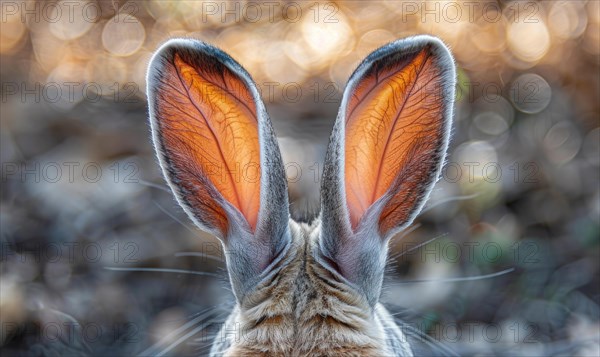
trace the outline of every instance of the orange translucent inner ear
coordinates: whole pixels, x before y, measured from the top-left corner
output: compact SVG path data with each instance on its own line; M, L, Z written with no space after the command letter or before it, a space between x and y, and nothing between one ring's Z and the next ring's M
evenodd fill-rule
M255 103L247 87L236 74L221 64L215 61L200 66L191 64L188 60L175 53L173 63L164 67L164 83L158 96L158 106L161 117L161 135L172 165L177 172L179 183L192 197L184 197L191 206L197 206L206 212L213 213L211 218L225 233L228 224L223 209L215 202L214 195L198 186L198 182L208 179L221 196L239 210L246 219L253 231L255 231L260 203L260 147Z
M431 151L440 145L443 135L441 83L440 73L429 51L424 49L408 59L376 64L360 81L349 100L346 112L345 157L345 190L352 228L356 228L365 211L376 201L386 193L402 173L402 192L394 193L404 198L394 210L407 216L414 205L423 182L420 178L431 171L420 174L405 171L415 168L415 160L422 161L419 170L429 170L435 158ZM384 212L382 219L389 215Z

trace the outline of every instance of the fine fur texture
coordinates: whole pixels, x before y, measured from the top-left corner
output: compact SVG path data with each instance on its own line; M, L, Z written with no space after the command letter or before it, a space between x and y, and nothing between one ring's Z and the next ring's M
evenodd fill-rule
M420 211L439 176L449 142L455 81L454 62L446 46L438 39L428 36L418 36L391 43L373 52L359 66L349 80L331 136L321 188L321 215L311 224L297 223L289 218L287 187L281 156L265 107L249 74L222 50L196 40L174 39L163 45L152 58L148 74L149 113L154 145L165 177L177 200L196 225L220 238L226 252L228 271L237 304L212 345L211 356L413 356L410 344L385 308L378 303L387 255L387 245L392 236L409 225ZM240 183L229 178L222 180L207 168L206 160L214 159L203 150L216 142L211 150L226 167L237 165L236 160L245 160L260 166L260 180ZM225 97L218 99L207 88L214 88ZM368 180L357 179L357 172L368 174ZM243 155L238 154L247 147L258 147Z

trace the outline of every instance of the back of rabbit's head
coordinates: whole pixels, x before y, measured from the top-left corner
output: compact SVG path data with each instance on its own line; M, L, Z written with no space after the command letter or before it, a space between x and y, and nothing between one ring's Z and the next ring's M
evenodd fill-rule
M279 148L267 113L256 86L248 73L228 55L213 46L191 39L170 40L159 49L152 59L148 75L148 92L153 140L164 175L178 202L196 225L220 239L226 252L229 276L237 304L214 342L211 354L228 356L323 355L412 355L410 347L388 312L378 303L383 277L389 239L412 222L424 204L439 175L448 145L454 95L455 73L452 57L442 42L430 36L418 36L390 43L370 54L353 73L346 87L330 140L321 183L321 210L319 218L309 225L292 221L289 216L287 185Z

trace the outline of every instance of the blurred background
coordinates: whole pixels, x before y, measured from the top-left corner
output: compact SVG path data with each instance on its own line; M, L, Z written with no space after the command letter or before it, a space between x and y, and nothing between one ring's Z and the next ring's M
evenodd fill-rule
M218 240L197 230L177 205L161 177L150 140L144 79L150 55L165 39L188 36L215 44L236 58L256 80L278 135L287 170L293 216L309 222L319 207L318 189L325 149L346 81L361 59L378 47L396 39L423 33L437 35L450 46L458 66L458 87L453 137L444 174L420 218L391 242L391 260L382 299L428 356L450 350L463 355L600 355L599 265L600 209L600 1L371 1L327 2L115 1L0 1L1 153L0 347L4 356L38 356L203 355L231 306L232 297Z

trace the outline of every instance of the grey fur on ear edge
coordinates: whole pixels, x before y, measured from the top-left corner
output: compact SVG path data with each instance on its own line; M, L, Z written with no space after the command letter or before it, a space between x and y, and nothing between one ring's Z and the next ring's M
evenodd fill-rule
M351 76L344 92L339 112L331 135L326 157L321 188L321 220L322 230L319 242L320 252L328 265L335 265L340 274L365 292L370 302L376 302L379 295L387 251L387 240L410 225L423 207L440 175L450 140L456 80L456 72L453 58L443 41L431 36L422 35L396 41L379 48L364 59ZM352 119L345 116L352 100L356 108L362 100L354 93L368 85L367 79L375 88L389 77L378 77L379 72L401 73L421 55L425 57L421 69L429 65L427 74L440 84L436 88L442 96L434 97L435 93L429 91L430 82L418 83L420 72L415 72L414 81L423 92L421 100L413 102L415 106L435 102L441 117L433 120L436 138L423 149L416 145L417 153L428 160L409 161L403 172L399 167L398 173L403 173L404 182L397 177L385 194L377 198L364 213L356 228L352 227L346 193L346 141L348 121ZM405 188L410 187L412 206L403 208L398 214L389 204ZM381 215L385 210L393 212L392 221L397 223L381 233ZM427 168L427 172L415 182L410 167ZM378 116L368 116L369 120L375 120ZM353 108L350 115L356 115ZM406 79L400 76L400 82Z
M162 45L152 57L147 74L147 88L150 124L155 151L165 179L179 204L198 227L220 238L226 250L229 270L234 290L239 298L259 280L264 271L290 243L287 185L283 163L271 123L255 83L245 69L222 50L200 41L191 39L171 39ZM260 159L260 203L254 233L249 229L249 225L239 210L226 200L199 165L195 164L186 147L199 146L203 143L186 143L190 136L179 135L177 129L169 129L178 118L177 105L180 98L192 101L191 94L174 99L176 89L174 85L191 92L206 90L202 86L186 88L180 75L177 79L176 56L198 72L215 73L226 70L229 82L220 83L226 85L233 81L236 85L227 92L234 96L236 91L248 91L254 104ZM197 113L187 113L189 117L182 118L193 125L195 120L213 120L210 116L193 118ZM225 230L218 224L224 219L215 213L217 209L224 212L229 227ZM202 190L202 197L189 197ZM182 175L182 168L189 171L187 175ZM199 93L197 98L210 98ZM166 130L171 130L166 141Z

